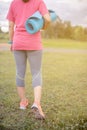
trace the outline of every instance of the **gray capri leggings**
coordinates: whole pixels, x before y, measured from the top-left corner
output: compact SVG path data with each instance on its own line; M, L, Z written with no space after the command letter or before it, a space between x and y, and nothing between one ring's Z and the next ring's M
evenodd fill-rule
M20 87L24 87L25 85L25 76L26 68L27 60L29 61L30 69L32 76L32 86L34 87L38 86L42 86L42 75L41 71L42 57L42 50L31 50L33 51L29 50L30 51L24 50L23 51L21 50L17 51L13 51L16 65L16 85Z

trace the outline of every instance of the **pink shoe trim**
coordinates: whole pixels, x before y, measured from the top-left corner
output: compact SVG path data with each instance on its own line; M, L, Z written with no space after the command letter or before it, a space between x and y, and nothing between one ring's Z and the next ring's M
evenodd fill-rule
M27 107L29 103L28 104L28 99L24 100L26 101L21 101L20 104L20 109L26 109L26 107Z

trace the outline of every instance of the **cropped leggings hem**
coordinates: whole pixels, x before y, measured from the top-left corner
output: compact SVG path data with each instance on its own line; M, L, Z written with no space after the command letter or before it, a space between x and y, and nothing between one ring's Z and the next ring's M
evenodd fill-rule
M31 51L23 50L16 50L18 51L13 51L15 60L16 68L16 85L19 87L25 87L25 76L27 61L28 60L30 67L30 69L32 77L32 86L34 87L38 86L42 86L42 74L41 70L42 60L42 50L31 50L33 51L29 50Z

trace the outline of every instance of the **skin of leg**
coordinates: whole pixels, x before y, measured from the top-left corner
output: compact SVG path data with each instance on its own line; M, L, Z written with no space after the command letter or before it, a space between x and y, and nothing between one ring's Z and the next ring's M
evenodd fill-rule
M15 51L14 54L16 65L17 73L19 70L20 69L20 72L23 71L23 77L24 79L26 68L26 57L25 53L22 52L24 51ZM21 100L21 101L25 101L26 100L25 91L25 87L23 86L17 86L17 91L19 96ZM20 65L21 66L21 70L20 67Z
M42 87L41 86L38 86L34 87L34 102L39 104L40 106L41 99Z
M26 100L25 91L25 87L17 86L17 91L21 101L25 101Z
M45 117L45 116L42 110L40 102L41 102L41 98L42 88L41 86L37 86L35 87L34 88L34 104L35 102L38 106L38 108L42 116Z

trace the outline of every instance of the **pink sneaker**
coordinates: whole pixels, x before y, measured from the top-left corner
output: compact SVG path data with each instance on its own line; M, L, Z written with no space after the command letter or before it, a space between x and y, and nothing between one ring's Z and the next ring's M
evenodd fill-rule
M28 106L29 102L28 104L28 99L24 100L26 101L21 101L20 104L20 109L25 110Z

